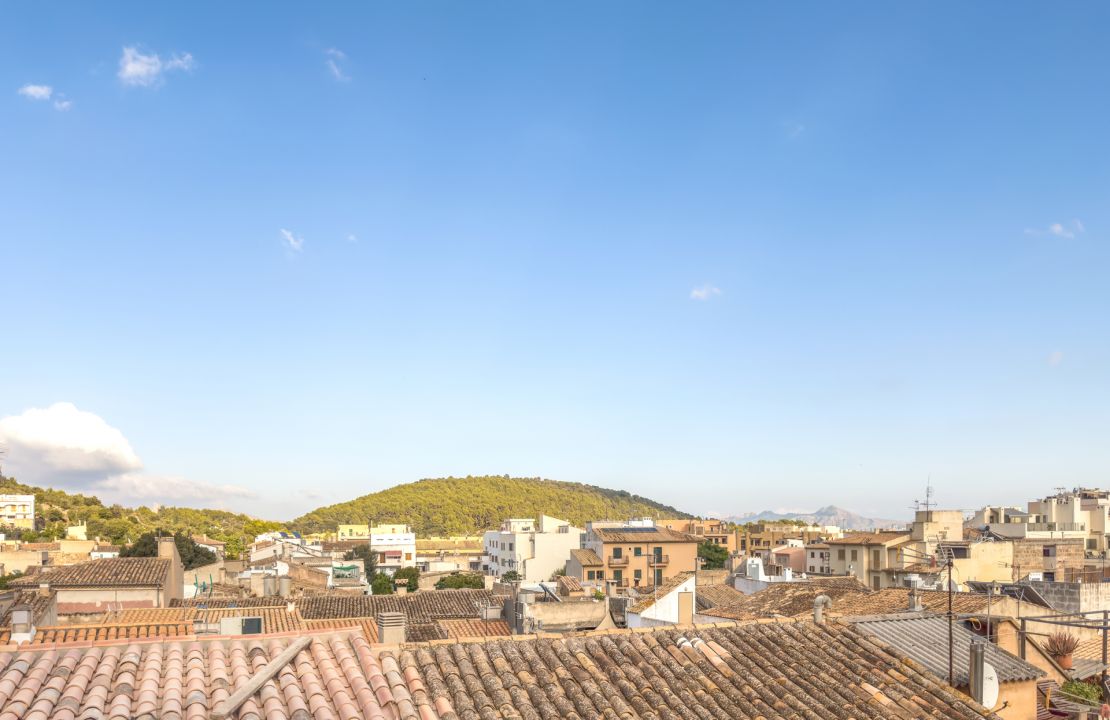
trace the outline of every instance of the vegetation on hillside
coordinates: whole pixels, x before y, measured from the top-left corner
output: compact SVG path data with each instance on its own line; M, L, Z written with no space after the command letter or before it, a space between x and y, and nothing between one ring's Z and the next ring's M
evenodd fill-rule
M216 562L217 556L210 550L199 545L186 534L176 531L173 536L185 570L189 570ZM158 557L157 537L166 537L166 531L159 530L155 532L145 533L133 544L122 549L120 553L120 557Z
M499 525L502 520L511 517L537 518L542 514L554 516L580 526L589 520L640 517L691 517L676 509L630 493L577 483L531 478L512 478L508 476L470 476L463 478L424 479L360 497L354 500L317 509L293 521L290 527L303 532L333 531L337 524L406 522L420 536L477 534Z
M698 557L703 558L704 562L702 566L705 569L723 569L728 556L728 551L726 547L709 542L701 542L698 546L697 553Z
M88 539L99 537L118 545L130 544L138 540L143 534L161 529L168 531L202 535L226 542L227 557L236 558L257 534L284 528L282 523L259 520L247 515L225 511L174 507L151 508L144 506L129 508L119 505L106 506L95 496L68 493L63 491L24 485L11 478L0 478L0 493L33 494L36 499L36 514L45 520L45 528L40 531L5 529L9 537L30 541L48 541L64 538L67 526L86 522Z

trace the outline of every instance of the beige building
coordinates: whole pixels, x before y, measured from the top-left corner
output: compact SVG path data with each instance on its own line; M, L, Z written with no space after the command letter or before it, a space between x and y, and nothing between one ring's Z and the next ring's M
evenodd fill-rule
M842 537L844 533L839 527L833 526L803 525L786 522L767 522L765 523L751 523L743 527L738 538L739 552L749 557L757 557L769 562L771 552L777 547L785 544L789 540L800 540L804 545Z
M585 547L572 553L567 563L567 573L576 577L584 584L617 592L630 588L662 584L672 577L684 572L695 572L697 565L697 548L699 541L697 537L666 528L643 524L633 526L597 527L591 522L587 527Z
M738 527L730 527L728 523L715 519L673 519L656 521L656 526L695 536L701 541L726 548L730 554L739 552L741 531Z
M888 587L891 583L884 571L903 568L900 550L910 539L910 534L905 531L884 531L868 533L851 533L842 538L827 541L830 551L829 565L833 575L853 575L873 589Z
M0 494L0 525L26 529L34 529L35 505L34 495L16 494Z

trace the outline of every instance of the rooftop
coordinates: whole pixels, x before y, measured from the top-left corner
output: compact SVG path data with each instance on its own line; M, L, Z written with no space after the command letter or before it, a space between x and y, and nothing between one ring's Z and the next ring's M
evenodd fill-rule
M654 606L657 601L675 590L694 576L694 572L680 572L669 578L661 585L654 588L650 594L638 596L635 603L628 608L627 612L636 613L641 613Z
M705 585L698 585L696 589L696 602L698 610L707 609L720 605L725 605L737 602L744 598L745 594L726 584Z
M13 588L24 587L36 587L41 583L47 583L54 588L99 587L161 587L167 582L171 560L153 557L129 557L96 559L72 565L56 567L52 566L43 567L39 572L11 580L8 585Z
M680 542L699 542L698 537L661 527L618 527L614 528L597 528L593 530L598 539L604 542L639 543Z
M909 531L880 531L878 532L862 532L849 534L842 538L830 539L826 541L826 545L865 545L884 544L898 539L904 537L909 539Z
M909 615L905 616L891 616L858 622L857 626L864 632L876 636L906 656L923 665L939 677L948 678L948 635L949 625L946 617L937 615ZM1044 676L1045 672L992 643L985 643L985 660L996 669L999 681L1005 682L1033 680ZM966 686L969 682L967 662L972 640L983 639L969 630L961 623L956 623L953 628L954 657L962 659L953 665L955 685Z
M562 638L520 636L483 641L375 646L359 631L158 642L102 642L61 652L40 647L0 654L0 717L40 720L81 717L128 718L298 718L465 720L500 717L535 718L720 718L851 717L860 720L907 720L926 717L966 720L996 717L852 626L833 622L823 626L792 622L636 631L604 631Z
M570 553L583 567L602 566L601 558L597 555L595 551L591 549L572 549Z

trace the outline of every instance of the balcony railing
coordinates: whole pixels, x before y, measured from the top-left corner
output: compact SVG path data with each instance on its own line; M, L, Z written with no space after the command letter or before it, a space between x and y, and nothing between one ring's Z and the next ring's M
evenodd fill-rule
M650 556L648 562L649 566L654 567L664 566L668 564L670 558L666 555L659 555L657 556Z
M1043 523L1028 523L1027 527L1029 531L1085 531L1085 523L1059 522L1045 522Z
M608 564L611 566L627 566L629 562L628 557L616 557L614 556L609 558Z
M618 588L626 588L630 585L628 579L622 579L618 580L612 579L607 582Z

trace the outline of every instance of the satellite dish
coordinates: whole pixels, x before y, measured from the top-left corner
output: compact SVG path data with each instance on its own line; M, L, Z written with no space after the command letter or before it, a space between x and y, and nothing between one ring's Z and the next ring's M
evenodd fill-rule
M999 685L998 674L996 670L990 663L984 662L983 669L983 700L982 705L989 709L994 708L998 701L999 693Z

